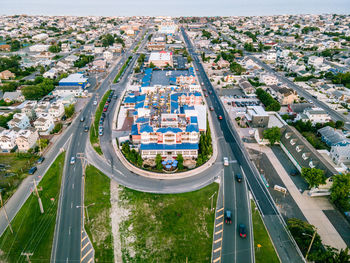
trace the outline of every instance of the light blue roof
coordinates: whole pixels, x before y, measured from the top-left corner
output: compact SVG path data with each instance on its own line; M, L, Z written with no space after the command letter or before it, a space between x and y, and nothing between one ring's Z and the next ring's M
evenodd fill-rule
M153 132L153 128L148 124L142 124L140 128L140 133L146 132L151 133L149 132Z
M134 122L139 123L148 123L149 122L149 118L141 117L139 118Z
M157 132L164 133L168 132L177 133L181 132L183 131L179 128L167 127L163 128L159 128L157 131Z

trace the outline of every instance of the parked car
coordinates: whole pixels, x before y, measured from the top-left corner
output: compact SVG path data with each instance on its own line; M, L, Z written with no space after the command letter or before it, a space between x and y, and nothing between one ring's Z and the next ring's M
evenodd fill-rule
M38 164L44 163L43 162L45 159L42 155L37 161Z
M212 106L209 107L210 111L214 111L214 107Z
M224 166L228 166L229 164L228 157L224 157L223 160L223 162Z
M238 182L242 182L242 178L243 179L241 175L242 174L236 173L238 174L235 174L236 181Z
M75 164L75 157L73 155L70 160L70 164Z
M218 117L219 120L222 120L223 118L220 114Z
M246 238L247 234L246 233L246 226L243 224L239 224L239 228L238 226L239 230L239 233L240 237L245 238Z
M104 107L103 112L106 112L107 111L107 107Z
M103 134L103 130L99 130L99 136L102 136Z
M30 168L28 173L29 175L33 175L37 170L37 167L35 166Z
M113 98L116 99L118 98L118 95L113 95Z
M104 112L102 112L101 116L104 117L106 117L106 113Z
M210 96L212 93L212 91L209 91Z
M232 214L230 210L226 210L225 213L225 223L228 224L232 224Z
M204 93L206 94L203 96L208 97L208 94Z
M94 100L93 105L97 105L97 100Z

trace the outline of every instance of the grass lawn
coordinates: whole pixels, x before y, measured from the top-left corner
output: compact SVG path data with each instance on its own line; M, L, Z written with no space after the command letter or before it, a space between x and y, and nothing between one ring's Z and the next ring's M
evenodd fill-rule
M30 154L25 154L9 153L7 154L0 154L0 166L1 164L0 173L0 189L2 189L2 194L4 201L8 199L15 191L24 178L28 175L28 171L34 164L38 157L34 155Z
M37 198L34 194L29 197L12 222L14 233L13 235L8 227L0 239L0 249L3 253L0 257L0 262L26 262L25 257L21 256L21 252L28 252L35 253L31 257L32 262L49 262L50 260L52 244L54 232L59 194L64 163L65 154L61 153L54 162L43 178L38 187L40 197L41 197L45 213L41 215L39 208Z
M93 166L88 166L86 170L84 201L85 206L95 203L95 204L87 208L90 221L85 220L85 228L93 245L95 252L95 262L114 262L113 238L112 234L110 212L111 207L110 196L110 179Z
M256 207L254 201L251 202L251 203L254 238L255 257L255 261L258 263L278 263L280 262L270 238L261 218L259 211L254 207ZM258 244L262 245L260 246L262 247L258 248Z
M212 240L214 221L214 212L210 212L210 207L211 203L209 197L214 193L218 191L218 184L214 183L204 188L194 192L179 194L170 194L166 195L145 193L136 191L121 187L119 191L119 206L129 211L129 215L121 223L119 227L121 242L123 262L186 262L186 256L189 262L210 262L212 246ZM216 203L216 196L213 203Z
M99 124L99 123L103 110L105 104L111 92L111 90L110 90L106 92L102 98L96 110L95 114L94 125L91 127L90 132L90 141L93 147L96 151L98 153L101 155L102 155L102 151L99 144L99 140L98 136L99 128L98 130Z

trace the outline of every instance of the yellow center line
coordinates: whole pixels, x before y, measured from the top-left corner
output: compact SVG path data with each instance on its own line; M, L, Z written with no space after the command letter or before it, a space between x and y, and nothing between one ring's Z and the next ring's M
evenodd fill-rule
M216 232L215 231L215 235L221 233L223 230L222 229Z
M82 251L86 248L89 243L88 241L84 246L85 247L82 247L81 251Z
M213 261L214 263L219 261L221 258L219 257Z
M82 257L81 262L85 259L85 257L89 255L92 250L92 248L86 253L84 253L86 254Z
M216 243L217 243L221 241L223 239L221 238L218 239L213 242Z
M221 247L220 247L216 249L215 248L214 253L215 253L219 251L220 249L221 251Z
M215 226L217 227L223 224L223 222L220 222L220 223Z
M223 217L224 215L223 214L221 215L217 217L215 218L218 219L219 219Z

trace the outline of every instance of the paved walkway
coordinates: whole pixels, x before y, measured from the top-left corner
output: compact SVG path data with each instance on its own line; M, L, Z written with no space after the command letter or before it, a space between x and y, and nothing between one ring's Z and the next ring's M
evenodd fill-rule
M274 167L276 171L278 171L280 177L287 189L290 194L297 204L307 220L311 224L317 227L317 231L321 238L324 244L337 248L337 249L346 248L346 244L322 210L325 206L324 202L320 202L320 201L314 198L308 196L305 191L304 194L300 193L300 192L270 147L266 146L260 146L257 144L245 144L247 148L250 148L265 153Z

